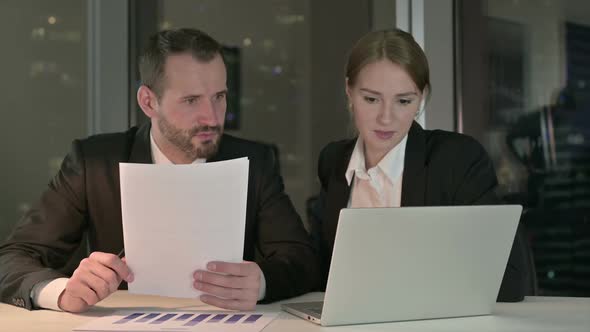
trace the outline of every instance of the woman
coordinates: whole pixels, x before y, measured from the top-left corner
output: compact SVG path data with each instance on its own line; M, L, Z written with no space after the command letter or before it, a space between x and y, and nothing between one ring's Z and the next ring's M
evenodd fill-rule
M340 209L347 207L384 207L415 206L486 205L500 203L494 192L497 182L492 163L482 146L475 140L465 135L437 130L424 130L415 120L422 111L430 89L428 61L421 48L408 33L399 30L371 32L360 39L350 52L346 67L345 87L350 111L358 138L330 143L321 151L318 169L322 190L314 212L314 233L318 238L323 260L323 284L325 288ZM519 301L523 299L527 282L525 254L521 239L517 235L511 254L498 299L500 301Z

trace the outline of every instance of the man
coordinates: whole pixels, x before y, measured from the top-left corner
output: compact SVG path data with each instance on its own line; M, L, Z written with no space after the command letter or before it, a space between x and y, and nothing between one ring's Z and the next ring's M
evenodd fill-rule
M250 161L244 256L244 263L209 262L206 271L195 271L193 287L206 293L200 297L203 302L223 308L251 311L260 299L267 302L308 292L318 286L318 259L300 220L284 190L274 154L270 147L222 134L226 109L226 72L219 43L201 31L189 29L161 31L152 38L140 63L141 86L137 93L138 104L151 121L146 125L120 133L94 136L73 142L71 151L64 160L60 170L38 202L24 217L0 249L0 300L27 308L45 308L75 312L83 312L118 289L122 281L133 282L133 275L123 260L116 255L123 247L118 162L168 164L185 164L248 157ZM67 262L79 244L86 230L91 254L82 261L70 277L59 271Z

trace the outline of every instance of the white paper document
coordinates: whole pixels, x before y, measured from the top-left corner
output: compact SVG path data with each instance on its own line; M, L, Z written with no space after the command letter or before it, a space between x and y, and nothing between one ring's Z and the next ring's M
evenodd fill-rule
M144 294L189 298L196 298L202 293L193 288L193 272L200 269L206 270L206 264L210 261L242 262L245 230L249 162L246 157L227 161L186 165L164 165L120 163L121 200L125 253L126 261L134 275L135 280L129 284L129 293Z
M276 312L177 312L127 311L118 311L112 315L96 319L82 326L76 328L72 331L188 331L192 332L205 331L223 331L256 332L260 331L279 315Z

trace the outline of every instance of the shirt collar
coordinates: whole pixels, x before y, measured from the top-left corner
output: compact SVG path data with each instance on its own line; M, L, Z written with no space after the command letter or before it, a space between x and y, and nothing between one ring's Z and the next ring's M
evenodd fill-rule
M378 168L388 177L391 183L395 183L402 174L404 165L405 154L407 139L407 135L392 149L391 149L373 169ZM369 173L370 170L366 169L364 150L364 144L359 135L351 156L345 176L348 184L350 187L353 176L357 171L363 174Z
M169 160L161 150L160 150L153 137L151 130L150 131L150 141L152 157L154 164L173 165L174 163ZM199 158L192 162L192 164L205 163L207 159Z

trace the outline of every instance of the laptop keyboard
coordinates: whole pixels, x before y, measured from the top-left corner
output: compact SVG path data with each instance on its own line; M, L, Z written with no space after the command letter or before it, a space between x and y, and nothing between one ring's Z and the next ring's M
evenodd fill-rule
M310 307L312 308L307 309L311 312L320 316L321 316L323 307Z

